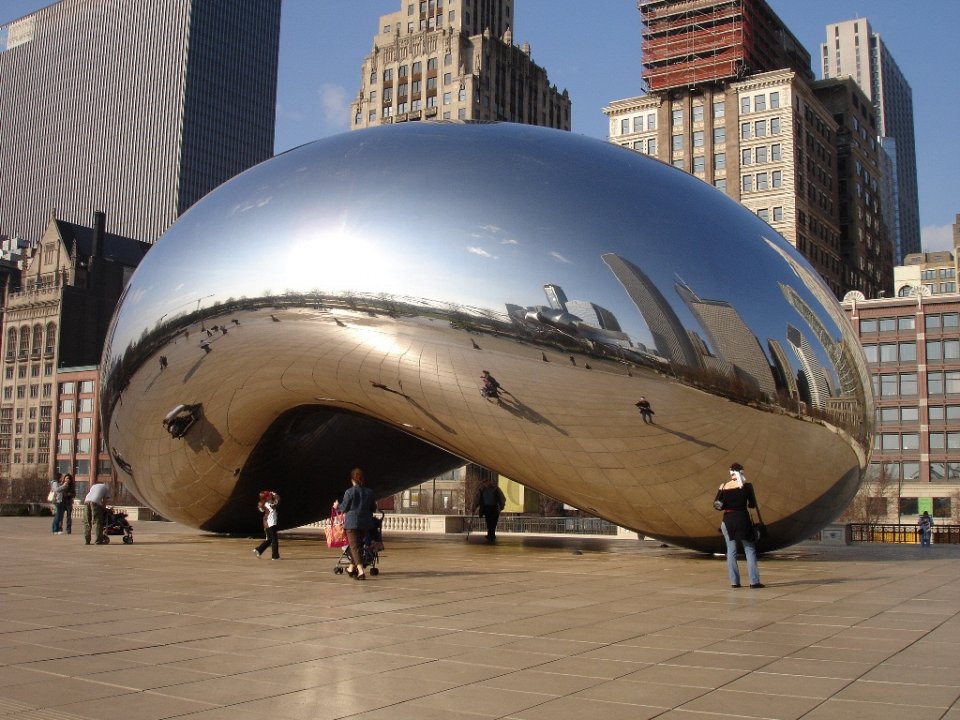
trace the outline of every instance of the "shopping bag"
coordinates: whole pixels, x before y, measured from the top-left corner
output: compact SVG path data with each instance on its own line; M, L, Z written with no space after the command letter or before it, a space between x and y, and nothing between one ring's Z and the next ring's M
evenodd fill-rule
M342 513L331 510L330 524L326 532L326 538L327 546L331 548L338 548L346 546L348 543L344 526L344 517Z

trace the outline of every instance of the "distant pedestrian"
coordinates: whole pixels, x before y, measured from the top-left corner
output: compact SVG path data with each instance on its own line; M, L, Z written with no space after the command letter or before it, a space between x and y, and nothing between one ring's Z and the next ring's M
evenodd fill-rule
M488 542L496 542L496 530L500 513L504 510L506 500L502 490L487 476L482 481L474 502L474 512L485 519L487 530L486 538Z
M61 530L67 534L72 534L72 519L73 509L76 493L76 484L74 476L69 473L63 475L62 482L62 492L61 513L62 517Z
M61 474L62 473L56 472L54 478L50 481L49 486L50 492L48 496L49 500L53 503L54 511L51 529L53 534L61 534L63 522L63 493L66 485Z
M168 358L164 355L159 356L159 362L160 370L162 371L168 367Z
M919 518L916 525L920 536L920 545L928 547L931 545L932 534L932 530L934 523L933 519L929 514L929 512L925 510Z
M349 552L352 561L346 569L346 574L359 581L366 580L363 561L362 544L365 534L374 527L374 513L376 509L376 499L373 490L365 486L365 478L361 468L352 468L350 475L351 486L345 491L342 501L334 501L334 508L344 514L344 529L347 535Z
M653 424L652 416L655 414L649 401L645 397L641 396L640 400L636 404L643 419L644 423Z
M265 539L253 552L259 559L267 548L271 547L271 560L280 560L277 530L278 522L277 506L280 502L280 497L276 492L265 490L259 494L258 508L263 514L263 523Z

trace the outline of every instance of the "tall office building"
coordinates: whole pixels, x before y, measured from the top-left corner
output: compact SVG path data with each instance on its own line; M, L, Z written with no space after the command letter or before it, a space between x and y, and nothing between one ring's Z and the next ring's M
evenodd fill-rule
M52 211L66 222L84 222L96 208L107 213L107 232L153 243L178 216L209 191L245 169L270 157L273 151L280 15L280 0L97 0L62 0L0 28L0 234L37 242Z
M901 263L907 254L920 252L921 248L912 95L911 87L879 35L873 32L867 19L861 18L828 25L826 29L826 42L820 45L823 79L850 77L859 85L875 109L883 148L890 155L893 174L888 178L895 205L892 216L894 224L890 231L895 244L896 263Z
M569 94L550 84L546 71L533 61L529 45L513 45L513 0L399 0L400 11L382 16L371 53L363 60L361 89L352 105L353 130L398 122L437 120L507 121L570 130L571 119Z
M643 76L651 91L647 95L614 101L603 109L609 120L610 141L666 161L717 187L765 220L807 258L838 298L854 288L871 298L889 291L892 280L892 251L884 234L882 194L869 187L869 218L862 218L848 203L856 188L856 171L876 182L882 174L881 151L875 137L856 148L856 158L847 139L847 124L870 122L844 107L835 114L818 96L808 54L763 0L640 0L638 4L643 22ZM869 107L870 101L860 94L858 105Z

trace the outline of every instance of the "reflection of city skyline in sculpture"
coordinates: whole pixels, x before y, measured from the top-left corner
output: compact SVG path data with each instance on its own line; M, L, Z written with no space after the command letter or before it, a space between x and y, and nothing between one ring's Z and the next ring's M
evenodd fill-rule
M609 143L524 125L409 123L336 136L286 152L235 178L203 199L159 240L128 282L101 358L101 416L125 487L165 517L213 532L257 532L258 515L250 511L262 487L273 487L285 498L282 522L292 528L325 517L353 467L363 466L371 488L382 497L411 487L442 472L471 461L580 509L664 542L712 552L723 549L711 500L732 461L747 466L764 508L771 550L812 536L851 499L865 470L871 438L861 406L846 405L861 433L838 432L832 420L791 403L786 410L722 374L734 371L725 349L707 346L726 323L737 322L736 335L779 341L788 352L771 354L775 369L791 353L783 336L789 323L798 335L812 312L837 342L848 342L834 323L832 301L820 298L791 263L804 269L800 256L775 235L772 253L763 236L770 227L704 182ZM175 438L161 423L178 406L203 407L191 426ZM832 358L847 357L818 346L820 335L805 329L810 353L835 378ZM713 304L694 313L675 292L676 276ZM502 384L500 398L484 397L480 392L480 370L487 370ZM657 408L657 423L645 423L638 417L634 403L645 395ZM851 362L851 382L869 399L869 375ZM430 189L431 211L413 216L407 211ZM632 338L654 336L658 355L647 354ZM784 283L806 304L800 311L779 288ZM463 167L471 168L470 202L464 201ZM530 295L547 292L547 305L530 305ZM262 253L263 237L273 238L272 252Z
M715 353L732 367L732 371L736 377L755 386L769 399L776 398L776 388L769 363L758 341L731 303L724 301L702 299L686 284L681 281L674 285L677 293L700 323Z
M827 374L817 359L816 354L806 337L793 324L787 324L787 340L802 367L798 372L798 379L797 383L802 398L808 406L823 411L831 394Z

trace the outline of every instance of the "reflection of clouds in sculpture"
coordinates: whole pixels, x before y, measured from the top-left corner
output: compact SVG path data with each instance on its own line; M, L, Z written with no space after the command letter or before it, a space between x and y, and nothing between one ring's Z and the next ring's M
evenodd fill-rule
M869 398L864 365L851 361L850 336L836 330L834 300L810 285L804 261L764 223L711 187L666 165L595 140L529 126L416 123L350 133L287 152L233 179L193 207L156 244L131 280L105 349L102 405L112 451L137 473L123 478L136 493L170 518L212 530L245 529L249 490L281 478L289 522L305 522L325 513L350 468L362 463L379 494L399 491L469 459L589 512L678 544L713 550L718 541L709 500L732 460L745 464L761 488L773 544L783 545L813 534L856 490L870 431L847 396ZM161 433L160 420L176 406L203 404L203 419L182 439ZM479 370L488 368L510 392L500 404L479 395ZM634 403L641 393L657 405L657 425L638 423ZM828 400L800 404L812 389ZM463 168L470 168L470 197L465 200ZM160 354L169 358L169 370L157 376Z

